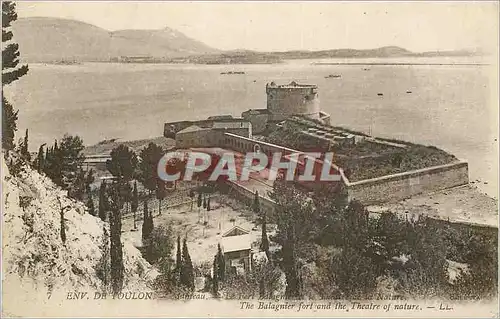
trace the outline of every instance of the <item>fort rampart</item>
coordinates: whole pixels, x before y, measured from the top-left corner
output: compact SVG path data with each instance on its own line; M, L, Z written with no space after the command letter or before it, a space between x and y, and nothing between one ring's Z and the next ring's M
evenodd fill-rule
M353 182L349 182L346 178L344 181L347 187L349 199L355 199L366 205L402 200L418 194L431 192L468 184L468 163L465 161L458 161L458 162L437 166L400 173L388 175L370 179Z

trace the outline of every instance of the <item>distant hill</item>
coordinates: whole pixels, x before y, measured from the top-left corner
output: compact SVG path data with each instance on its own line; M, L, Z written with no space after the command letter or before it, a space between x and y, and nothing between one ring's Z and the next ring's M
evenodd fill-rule
M186 63L184 62L207 64L228 64L251 63L278 63L284 60L301 59L316 59L339 58L380 58L403 57L426 57L449 56L472 56L481 53L463 50L459 51L437 51L416 53L397 46L388 46L379 48L362 50L352 49L338 49L315 51L294 51L272 52L260 52L248 50L237 50L205 55L201 55L171 59L170 62Z
M72 61L105 61L122 56L134 56L158 58L170 58L191 55L199 55L218 52L218 51L175 30L168 28L160 30L123 30L111 32L93 25L78 21L65 19L41 17L20 18L13 25L14 38L19 43L22 59L31 62L55 62L63 60Z
M14 39L19 43L22 59L31 62L57 62L67 63L93 61L151 62L199 63L204 64L234 64L277 63L289 59L351 58L373 58L402 57L467 56L474 55L474 52L462 51L428 52L415 53L396 46L389 46L367 50L345 49L339 49L311 51L262 52L247 50L222 51L210 47L199 41L190 38L180 32L167 27L161 30L121 30L112 32L84 22L66 19L42 17L19 18L13 25Z

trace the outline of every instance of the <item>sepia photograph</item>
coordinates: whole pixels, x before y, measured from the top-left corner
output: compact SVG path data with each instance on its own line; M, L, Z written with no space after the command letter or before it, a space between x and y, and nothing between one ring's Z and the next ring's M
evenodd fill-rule
M499 1L2 1L2 164L1 287L2 317L202 318L207 317L302 317L497 318L499 314L498 284L499 48Z

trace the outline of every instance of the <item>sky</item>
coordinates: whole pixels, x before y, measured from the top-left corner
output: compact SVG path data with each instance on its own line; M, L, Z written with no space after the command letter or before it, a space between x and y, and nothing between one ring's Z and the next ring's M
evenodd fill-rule
M123 29L159 29L170 27L211 46L222 50L243 49L266 51L301 50L316 50L340 48L364 49L385 46L400 46L415 52L441 50L480 49L490 53L498 50L498 17L499 7L497 2L467 2L463 1L423 2L311 2L259 2L255 1L239 2L111 2L62 2L48 1L44 2L17 2L18 17L42 16L74 19L89 23L111 31Z

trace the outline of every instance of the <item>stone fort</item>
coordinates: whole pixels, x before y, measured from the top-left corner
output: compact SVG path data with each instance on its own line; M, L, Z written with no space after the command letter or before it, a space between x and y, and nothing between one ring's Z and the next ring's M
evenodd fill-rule
M170 122L164 124L164 136L175 139L176 149L205 148L221 148L241 153L259 151L268 154L279 151L283 154L302 153L302 151L263 141L260 136L265 136L289 123L297 123L301 125L299 133L308 138L312 145L320 145L326 149L333 145L355 147L359 143L377 144L389 148L400 149L403 153L409 146L330 126L330 115L321 111L317 85L301 84L293 82L281 86L271 82L266 85L267 105L266 109L251 109L244 112L239 118L228 115L213 116L203 120ZM466 161L455 159L445 163L397 173L387 173L374 178L352 181L345 175L342 167L333 164L332 167L340 172L342 180L348 191L349 198L358 200L365 204L373 204L404 199L416 195L468 184L468 165ZM251 185L230 185L245 198L251 200L257 188L255 183ZM272 189L272 185L266 185L259 193L264 205L273 206L272 201L264 196L268 190ZM366 160L363 156L356 160Z

